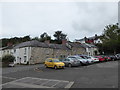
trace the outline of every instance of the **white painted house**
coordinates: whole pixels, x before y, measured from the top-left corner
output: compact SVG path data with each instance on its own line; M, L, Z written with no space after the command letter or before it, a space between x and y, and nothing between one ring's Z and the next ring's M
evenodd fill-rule
M13 55L13 46L6 46L8 47L4 47L0 49L0 57L1 57L8 54Z
M87 55L90 56L94 56L95 54L99 54L98 49L95 45L85 43L81 44L86 48Z
M81 39L75 39L75 42L84 43L95 44L102 43L102 40L101 40L99 35L98 37L96 33L95 36L91 37L87 37L89 38L85 37Z
M12 50L14 50L14 54L13 55L15 56L15 60L14 63L17 64L27 64L28 60L29 62L31 51L31 47L26 47L16 48L16 47Z

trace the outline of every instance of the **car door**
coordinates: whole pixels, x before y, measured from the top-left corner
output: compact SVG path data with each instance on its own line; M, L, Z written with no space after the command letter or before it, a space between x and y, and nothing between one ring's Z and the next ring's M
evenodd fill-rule
M68 65L70 60L67 58L64 60L65 65Z
M51 60L49 60L49 67L53 67L53 61Z

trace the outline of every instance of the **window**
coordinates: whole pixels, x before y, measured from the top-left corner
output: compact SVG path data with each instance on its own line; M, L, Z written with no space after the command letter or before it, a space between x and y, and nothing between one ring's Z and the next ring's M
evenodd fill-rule
M5 54L5 51L4 52Z
M10 52L11 55L13 55L13 52Z
M69 59L65 59L65 61L71 61Z
M8 49L7 54L9 54L9 50Z
M14 49L14 53L16 53L16 49Z
M27 49L25 47L24 52L25 55L27 50Z
M24 57L24 62L26 62L27 61L27 57L25 55Z

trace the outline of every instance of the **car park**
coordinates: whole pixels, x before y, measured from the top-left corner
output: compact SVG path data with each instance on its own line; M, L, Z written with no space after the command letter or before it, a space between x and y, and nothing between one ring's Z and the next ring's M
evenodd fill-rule
M66 64L64 65L70 67L75 66L80 66L80 61L74 58L66 58L61 61Z
M62 62L58 60L60 59L52 58L48 58L46 59L44 64L46 68L49 67L56 69L59 68L64 68L65 66L66 65Z
M77 56L79 55L72 55L74 56L69 56L66 58L74 58L78 60L79 60L82 65L88 65L89 63L87 59L82 59L84 58Z

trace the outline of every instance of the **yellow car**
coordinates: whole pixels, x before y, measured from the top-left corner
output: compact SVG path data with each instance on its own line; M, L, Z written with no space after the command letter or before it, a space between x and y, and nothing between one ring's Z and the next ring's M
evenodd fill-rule
M59 61L58 59L54 58L49 58L47 59L46 59L44 64L45 64L46 67L51 67L56 69L59 68L64 68L65 66L65 64L64 63Z

